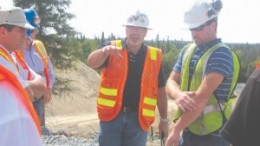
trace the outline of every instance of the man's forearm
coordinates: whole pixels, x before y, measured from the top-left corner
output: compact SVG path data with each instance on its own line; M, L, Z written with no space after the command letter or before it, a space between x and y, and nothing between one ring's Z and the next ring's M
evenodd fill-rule
M165 89L164 87L160 88L159 87L158 94L158 104L157 102L158 109L161 119L167 119L167 109L168 105L167 98L166 94Z
M180 78L180 74L173 71L170 75L166 83L166 92L169 97L173 99L176 99L178 94L180 94L181 90L179 86Z
M185 112L183 112L183 113L179 119L177 121L175 125L174 124L175 130L176 130L180 132L181 131L185 128L187 127L198 118L203 111L205 106L207 105L208 99L203 99L203 97L198 100L195 100L197 104L197 108L194 110L189 111ZM194 97L195 99L197 98L195 97Z
M101 66L106 60L108 58L109 54L107 54L107 53L102 50L104 49L99 49L91 53L86 61L86 65L87 65L92 68L97 68Z

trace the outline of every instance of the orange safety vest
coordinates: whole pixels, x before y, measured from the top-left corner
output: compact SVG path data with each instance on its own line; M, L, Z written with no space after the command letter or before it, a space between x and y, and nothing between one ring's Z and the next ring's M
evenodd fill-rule
M43 43L39 40L34 40L33 43L33 45L37 52L41 58L44 64L44 75L46 79L46 87L49 88L50 86L50 79L49 70L48 59L48 55L45 47Z
M27 93L24 88L23 88L15 75L10 71L4 67L0 64L0 81L5 80L9 81L13 87L14 87L19 91L22 96L17 97L18 101L24 106L27 111L32 117L40 135L41 135L41 131L39 119L33 107L29 97Z
M98 115L101 121L111 121L117 116L121 109L123 98L123 93L125 86L126 80L128 73L128 55L126 49L121 49L120 53L124 58L117 57L113 55L110 55L109 60L107 67L102 69L101 76L101 80L99 94L97 101L97 109ZM157 103L158 93L158 78L160 70L162 59L162 54L161 50L153 47L148 46L141 82L141 89L139 105L139 123L141 127L146 132L154 121L155 117L155 111ZM112 45L122 48L122 40L115 40L117 41L112 41Z
M22 51L15 51L13 52L16 59L22 67L23 69L28 71L27 78L27 80L32 80L32 75L30 71L29 67L24 60L22 53Z

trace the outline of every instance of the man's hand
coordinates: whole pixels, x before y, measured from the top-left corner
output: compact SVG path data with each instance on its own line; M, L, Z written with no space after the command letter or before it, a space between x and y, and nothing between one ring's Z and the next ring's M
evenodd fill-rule
M35 99L34 93L32 89L31 90L30 86L26 87L25 89L31 101L34 101Z
M120 52L122 49L123 48L119 48L113 45L110 45L106 46L102 48L102 52L107 56L112 55L119 56L117 57L123 58L123 57L120 53Z
M166 139L168 135L168 127L169 121L166 119L162 120L160 120L159 127L158 125L159 129L159 133L161 136L163 132Z
M51 101L52 97L51 94L52 96L52 90L51 89L47 89L43 96L43 104L46 105L47 104Z
M192 97L195 96L195 92L180 92L182 93L178 96L176 100L175 100L178 107L180 107L183 112L191 111L195 110L197 105L195 101Z
M180 131L179 131L173 127L173 128L169 134L169 135L166 140L165 146L178 146L179 144L180 135Z

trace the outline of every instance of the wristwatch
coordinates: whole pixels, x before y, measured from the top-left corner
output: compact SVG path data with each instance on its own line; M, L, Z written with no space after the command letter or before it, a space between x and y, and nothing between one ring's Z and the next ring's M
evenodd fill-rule
M161 118L160 121L164 123L170 124L170 120L167 118Z

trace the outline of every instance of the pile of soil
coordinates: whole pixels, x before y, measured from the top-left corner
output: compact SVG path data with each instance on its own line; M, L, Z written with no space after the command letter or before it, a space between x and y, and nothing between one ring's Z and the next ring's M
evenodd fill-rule
M97 95L100 79L100 75L94 70L88 67L84 63L77 61L72 69L64 71L65 70L55 70L55 74L58 80L68 80L68 85L61 85L65 87L58 90L56 94L53 93L52 102L47 105L45 109L46 113L46 125L51 131L74 129L73 131L85 131L89 129L96 130L98 121L96 110L96 101Z

